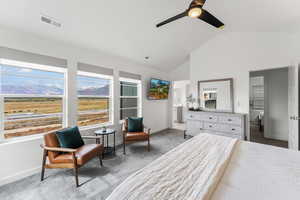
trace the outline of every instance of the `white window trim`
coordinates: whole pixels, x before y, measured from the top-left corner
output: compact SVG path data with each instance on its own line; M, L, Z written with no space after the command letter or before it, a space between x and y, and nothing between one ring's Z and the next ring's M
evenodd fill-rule
M113 80L113 76L101 74L94 73L90 72L80 71L78 69L77 74L77 75L81 76L85 76L97 78L101 78L111 80Z
M114 81L113 76L100 74L82 71L78 70L77 72L77 76L84 76L98 78L106 79L110 81L110 85L109 96L95 95L78 95L77 93L77 104L79 103L78 99L81 97L94 98L109 98L109 109L107 109L109 112L109 122L104 123L100 124L84 126L80 126L79 129L82 130L86 130L103 127L106 126L112 126L114 123L114 102L113 85ZM79 112L78 108L77 110L78 114L77 118L77 122L78 122ZM76 89L76 93L78 92Z
M138 111L138 117L142 117L142 82L141 80L126 78L120 77L119 80L119 89L121 85L120 81L124 82L135 83L137 84L137 96L121 96L121 93L119 97L120 98L137 98L138 100L138 106L136 107L125 108L121 108L121 105L118 109L119 111L119 115L121 110L133 109L137 109ZM123 84L130 87L135 87L135 86ZM120 123L121 123L125 120L120 119Z
M66 68L52 66L48 65L44 65L32 63L26 62L17 61L6 59L2 59L1 57L0 62L0 64L9 65L13 66L14 67L28 68L33 69L52 72L57 72L64 73L66 72Z
M64 94L60 95L43 95L27 94L21 95L23 94L2 94L0 91L0 110L4 111L0 113L0 142L13 141L21 141L34 138L40 138L44 133L39 133L31 135L26 136L22 136L11 138L5 139L4 134L4 121L5 117L4 110L4 98L7 97L30 97L34 98L35 97L56 98L62 98L62 126L66 128L67 122L66 117L67 111L66 113L67 105L66 91L67 85L67 69L65 68L58 67L46 65L37 64L33 63L23 62L6 59L0 59L0 64L4 65L8 65L13 67L26 68L39 70L49 72L54 72L63 73L64 77L62 80L64 81ZM0 70L0 78L2 75L2 70Z
M4 98L1 94L0 92L0 110L2 110L2 112L0 112L0 141L1 141L5 140L4 135ZM1 77L1 73L0 75Z

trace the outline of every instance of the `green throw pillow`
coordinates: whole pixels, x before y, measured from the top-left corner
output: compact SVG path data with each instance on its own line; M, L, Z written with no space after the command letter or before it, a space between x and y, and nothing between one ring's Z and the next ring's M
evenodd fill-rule
M143 118L129 117L128 120L128 132L142 132L143 130Z
M80 147L84 145L84 142L80 134L79 130L77 126L74 127L70 128L69 128L62 130L56 132L57 137L61 147L66 148L73 148L75 149Z

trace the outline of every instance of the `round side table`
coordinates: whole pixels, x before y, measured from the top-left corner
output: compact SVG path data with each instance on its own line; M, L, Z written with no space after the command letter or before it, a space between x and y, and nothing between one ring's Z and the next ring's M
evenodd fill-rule
M106 131L104 131L101 129L96 131L95 130L95 135L97 136L101 136L102 140L102 143L104 147L103 155L112 154L116 155L115 154L115 135L116 131L112 129L106 129ZM113 146L110 146L109 143L109 135L113 135ZM96 143L99 144L100 144L100 139L96 139ZM106 141L105 139L106 136Z

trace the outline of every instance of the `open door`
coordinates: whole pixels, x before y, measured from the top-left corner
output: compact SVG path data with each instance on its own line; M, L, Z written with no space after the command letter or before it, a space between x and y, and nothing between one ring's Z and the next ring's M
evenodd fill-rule
M294 66L289 67L289 71L288 78L289 81L288 86L288 102L289 122L289 138L288 142L289 146L289 149L298 150L299 150L299 65L297 64L292 65Z

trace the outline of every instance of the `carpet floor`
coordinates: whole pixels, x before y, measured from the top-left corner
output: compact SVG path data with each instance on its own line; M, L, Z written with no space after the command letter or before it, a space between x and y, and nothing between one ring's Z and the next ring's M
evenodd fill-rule
M146 142L142 142L130 144L127 147L126 155L123 155L122 148L117 149L116 156L105 157L103 161L104 166L100 168L99 160L97 158L91 161L83 167L79 169L79 176L80 188L75 188L75 180L72 170L66 170L46 169L45 175L46 179L42 182L40 182L40 174L36 174L13 183L0 187L0 200L74 200L78 199L95 200L102 200L106 199L116 186L117 186L130 175L140 169L167 152L185 141L183 138L183 131L175 130L171 129L154 134L151 137L151 150L149 153L146 148Z

